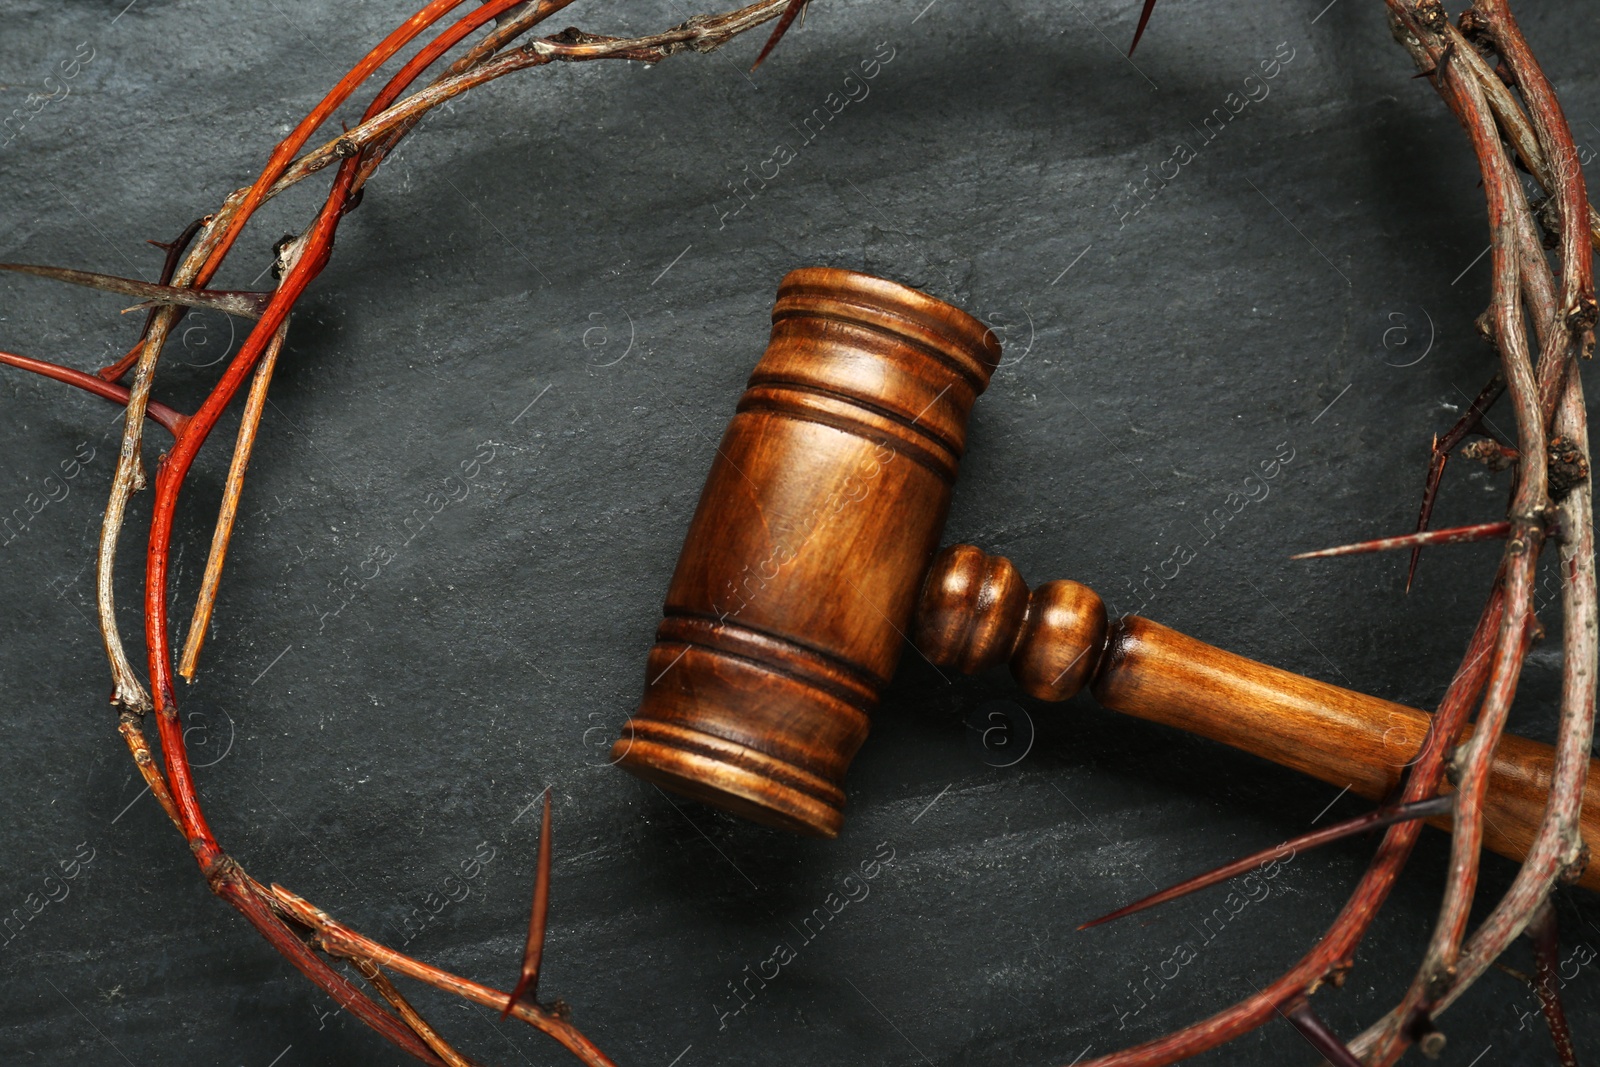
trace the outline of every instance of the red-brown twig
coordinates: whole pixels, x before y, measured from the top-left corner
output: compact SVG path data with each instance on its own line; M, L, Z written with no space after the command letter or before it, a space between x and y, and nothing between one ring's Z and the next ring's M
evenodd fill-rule
M1510 88L1476 51L1459 30L1451 29L1449 34L1459 44L1454 54L1466 58L1474 71L1499 124L1516 151L1519 158L1545 190L1552 189L1559 179L1548 166L1544 151L1534 127ZM1600 213L1591 202L1587 215L1590 244L1593 250L1600 251ZM1480 19L1476 11L1469 11L1463 18ZM1475 27L1480 31L1485 27L1480 20Z
M1546 190L1557 201L1562 222L1559 249L1561 266L1561 300L1559 308L1562 324L1575 333L1592 329L1600 317L1595 295L1591 242L1584 223L1590 217L1590 206L1576 145L1556 94L1519 29L1506 0L1475 0L1474 8L1509 68L1526 104L1526 111L1544 155L1550 183Z
M127 388L93 375L46 361L0 350L0 363L29 371L79 388L125 407L128 402L129 392ZM187 423L187 416L163 404L153 401L148 403L148 414L175 438L180 435Z

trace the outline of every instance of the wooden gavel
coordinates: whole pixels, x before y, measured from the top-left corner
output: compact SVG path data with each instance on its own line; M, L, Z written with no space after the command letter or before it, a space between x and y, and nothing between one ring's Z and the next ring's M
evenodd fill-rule
M975 672L1006 661L1023 690L1042 700L1064 700L1085 687L1107 708L1212 738L1377 801L1390 796L1427 735L1431 717L1422 711L1299 676L1228 653L1134 615L1109 621L1100 596L1074 581L1051 581L1030 592L1010 562L965 545L938 551L973 403L987 385L1001 353L994 333L966 312L896 283L841 269L809 268L791 272L780 284L769 342L719 446L674 573L647 668L646 695L613 747L613 760L641 778L760 822L828 838L843 822L843 774L868 733L869 719L909 637L934 664ZM1554 752L1544 744L1506 735L1497 750L1483 817L1486 847L1514 859L1524 856L1544 811ZM1592 852L1600 847L1600 776L1591 760L1581 831ZM1600 889L1600 864L1591 864L1579 883Z

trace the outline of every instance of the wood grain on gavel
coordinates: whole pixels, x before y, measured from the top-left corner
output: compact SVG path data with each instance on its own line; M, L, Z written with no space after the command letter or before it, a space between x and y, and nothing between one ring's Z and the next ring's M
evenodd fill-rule
M615 762L647 780L756 820L813 835L833 837L842 825L844 772L867 734L870 717L910 636L931 660L972 672L1007 661L1025 691L1059 701L1086 687L1108 708L1210 737L1379 801L1389 796L1428 733L1428 714L1245 660L1135 616L1109 622L1099 596L1075 582L1048 582L1031 595L1010 563L964 545L936 554L974 401L987 385L1001 353L993 333L966 313L905 286L849 271L811 268L791 272L780 285L769 344L719 445L667 594L664 612L647 664L645 696L612 749ZM1541 819L1553 758L1550 746L1506 736L1499 747L1484 811L1487 847L1520 859ZM1600 775L1590 773L1581 833L1593 849L1600 849ZM1600 889L1600 862L1580 882Z
M1005 662L1024 691L1041 700L1064 701L1085 687L1106 708L1217 740L1379 802L1393 796L1405 769L1425 741L1432 719L1426 712L1314 680L1226 652L1136 615L1109 621L1099 595L1072 581L1051 581L1031 593L1010 561L965 544L943 549L930 569L916 617L915 643L932 662L971 673ZM1484 804L1484 843L1493 852L1522 859L1537 830L1549 790L1554 750L1545 744L1506 734L1498 745ZM1580 832L1592 849L1600 844L1600 767L1591 759ZM1591 863L1580 878L1581 885L1600 890L1600 864ZM1448 828L1449 818L1429 820Z

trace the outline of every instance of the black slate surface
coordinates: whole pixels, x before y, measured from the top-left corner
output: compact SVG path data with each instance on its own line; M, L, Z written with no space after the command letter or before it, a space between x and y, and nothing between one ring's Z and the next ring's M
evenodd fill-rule
M1009 554L1031 580L1073 576L1133 611L1135 584L1184 546L1195 555L1141 610L1246 655L1425 707L1440 697L1492 572L1492 545L1434 550L1407 597L1400 556L1291 564L1289 553L1407 528L1429 445L1493 370L1470 326L1488 291L1482 196L1463 134L1388 35L1379 3L1166 2L1132 62L1133 2L822 2L757 75L745 75L759 37L659 65L597 64L520 73L434 114L376 179L297 315L252 469L201 679L181 695L204 802L222 843L251 871L424 958L502 987L514 980L535 854L533 799L554 786L557 860L545 983L619 1064L1064 1064L1195 1021L1265 983L1315 941L1365 862L1366 843L1296 858L1246 910L1203 928L1219 893L1083 934L1075 924L1170 881L1363 805L1263 762L1077 701L1058 708L1027 701L1003 675L947 680L909 656L850 776L851 813L837 842L798 841L668 797L606 766L605 746L637 697L662 594L719 433L762 346L776 282L791 267L822 263L886 273L953 300L1004 330L1009 360L980 404L947 536ZM92 856L0 956L0 1060L8 1064L394 1064L404 1058L338 1011L208 892L116 738L92 608L92 554L120 427L105 403L10 370L0 376L0 513L12 512L65 460L89 458L1 553L6 800L0 907L21 910L63 860ZM65 85L0 152L0 257L154 278L162 240L253 176L273 144L408 9L392 3L3 2L0 14L0 111ZM0 279L0 347L92 369L126 348L138 327L122 299L13 276ZM1317 998L1335 1029L1352 1035L1398 997L1430 928L1446 848L1431 832L1341 991ZM1450 1066L1554 1063L1526 985L1496 970L1442 1020ZM1590 159L1600 146L1595 8L1569 2L1518 5ZM486 1011L419 991L416 999L471 1055L495 1064L568 1062L555 1044ZM176 614L187 619L226 465L227 420L185 491L175 552ZM174 346L160 396L189 408L240 333L219 315L195 314ZM262 212L219 282L247 288L322 196L316 181ZM690 8L654 1L579 6L558 20L598 32L642 32L681 21ZM1531 657L1513 725L1548 740L1560 653L1551 641ZM1499 515L1506 480L1461 466L1448 478L1441 523ZM1313 1063L1309 1048L1281 1022L1203 1059L1212 1064ZM1599 1055L1600 971L1579 953L1566 995L1581 1050ZM972 743L994 700L1036 727L1022 759ZM144 493L121 548L123 625L136 650ZM1294 459L1213 537L1201 523L1282 446ZM1568 951L1600 940L1595 897L1564 889L1558 902ZM797 929L862 863L891 860L809 941ZM473 457L485 457L469 495L424 524L406 522ZM783 940L796 955L743 1009L730 991ZM731 189L784 144L795 156L742 208ZM1130 188L1171 165L1181 141L1195 156L1143 201ZM1209 138L1204 120L1246 88L1259 97ZM854 96L817 134L803 119L847 88ZM1512 868L1487 861L1482 898L1495 899Z

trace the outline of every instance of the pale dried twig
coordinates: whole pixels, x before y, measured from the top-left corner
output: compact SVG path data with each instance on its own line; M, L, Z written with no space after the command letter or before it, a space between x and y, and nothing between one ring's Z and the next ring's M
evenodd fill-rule
M279 327L256 369L241 420L220 508L178 671L187 680L192 681L214 608L222 571L238 509L246 472L266 400L267 392L279 354L284 344L289 324L287 319Z

